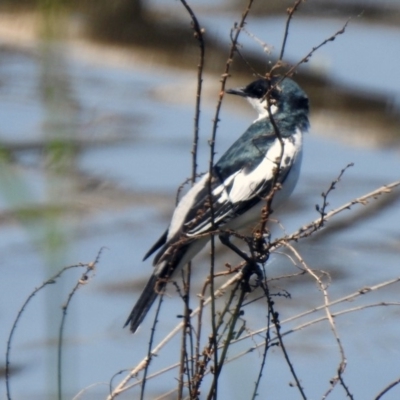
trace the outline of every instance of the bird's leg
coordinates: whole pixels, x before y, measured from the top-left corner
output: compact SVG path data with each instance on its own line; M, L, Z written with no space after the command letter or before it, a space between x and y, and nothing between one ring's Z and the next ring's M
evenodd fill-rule
M247 292L251 292L252 291L251 286L253 286L253 290L257 287L263 282L264 278L264 274L261 268L257 262L253 260L252 261L251 263L246 263L242 270L243 277L242 280L242 289ZM257 277L255 284L250 285L249 280L250 282L250 278L254 273Z
M219 236L219 238L222 244L226 246L233 251L243 259L249 264L254 263L254 259L253 261L245 252L241 251L238 247L231 243L230 238L231 234L228 232L222 232Z
M224 232L219 235L220 242L228 247L246 261L246 263L242 270L243 276L242 283L242 287L244 291L248 292L252 292L249 282L250 277L254 274L258 275L257 276L257 282L261 282L263 278L263 273L260 267L257 262L253 257L249 257L245 252L241 251L238 247L231 243L230 238L230 232ZM249 246L250 244L248 240Z

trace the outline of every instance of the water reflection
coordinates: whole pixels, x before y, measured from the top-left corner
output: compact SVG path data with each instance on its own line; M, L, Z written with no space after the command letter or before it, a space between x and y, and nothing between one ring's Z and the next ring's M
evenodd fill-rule
M149 263L141 263L142 255L165 227L174 204L175 190L190 172L193 108L193 70L178 70L158 66L157 53L146 56L154 60L150 67L143 62L121 64L122 56L108 59L104 54L116 54L116 49L97 47L90 55L71 50L71 57L49 54L61 81L50 84L58 89L61 102L43 96L48 92L40 78L46 71L45 59L33 48L23 51L9 43L0 52L0 107L2 155L1 246L1 326L9 327L20 305L33 288L49 275L46 269L44 244L63 250L53 255L48 264L55 267L93 259L101 246L106 246L95 278L77 294L68 315L69 395L95 382L107 382L116 371L134 364L144 356L150 321L134 338L121 328L138 290L150 272ZM305 138L305 155L301 179L291 202L278 217L288 233L317 217L314 205L321 202L320 194L349 162L355 162L330 197L330 209L398 178L398 147L382 150L342 144L337 137L363 136L364 131L374 123L375 114L365 113L356 128L337 110L328 112L315 104L312 133ZM367 207L358 206L329 223L321 233L299 244L297 248L312 268L326 270L331 276L330 296L335 298L397 276L399 249L399 195L396 191ZM396 378L399 327L396 323L397 309L377 309L338 318L338 329L344 341L349 364L346 376L355 394L364 399ZM54 364L43 358L43 349L53 349L54 335L51 330L58 326L59 308L76 277L70 277L61 285L54 286L51 299L45 293L38 296L26 312L19 326L13 352L15 365L25 367L12 379L16 399L28 396L24 387L30 387L29 399L48 393ZM315 326L289 338L288 343L304 385L317 398L334 374L337 353L328 327ZM291 293L292 299L276 298L282 319L322 303L322 297L308 275L280 281L274 288L277 292L283 287ZM228 99L223 109L217 143L219 154L233 141L232 132L240 134L254 117L251 110ZM202 170L207 169L209 129L213 115L218 76L208 75L202 113L202 143L198 160ZM226 398L245 398L251 390L259 359L247 355L248 379L234 379L240 373L234 362L227 372ZM275 350L263 388L271 392L271 398L290 398L293 390L276 383L291 380L279 352ZM48 150L54 134L61 131L68 144L67 167L56 174L49 169ZM165 302L160 332L175 326L180 302L173 288ZM293 266L286 256L277 254L269 261L268 274L275 276L293 272ZM382 292L373 293L355 302L396 301L398 289L394 286ZM255 327L265 312L262 302L246 307L248 322ZM207 251L198 257L193 279L201 284L207 264ZM351 28L349 36L334 47L336 52L350 56L354 48ZM220 248L217 265L238 261L230 253ZM394 52L387 50L381 56L375 68L393 63ZM303 37L315 35L315 29L304 21L297 26ZM167 365L175 353L168 348L160 357L158 366ZM167 377L157 383L157 391L175 384ZM348 79L370 80L368 74L352 72ZM220 20L218 29L228 31L232 20ZM53 301L54 315L49 319L43 309ZM94 389L97 396L105 397L107 386ZM384 124L370 130L382 134ZM318 371L317 380L307 372L311 369ZM1 330L1 343L5 342L7 330ZM241 83L249 81L246 77L235 76ZM360 34L371 29L359 26ZM282 231L276 227L273 235L281 235ZM337 65L335 71L350 70ZM331 398L344 398L339 392ZM385 38L380 46L389 45ZM249 344L238 344L245 350ZM255 20L252 29L259 29Z

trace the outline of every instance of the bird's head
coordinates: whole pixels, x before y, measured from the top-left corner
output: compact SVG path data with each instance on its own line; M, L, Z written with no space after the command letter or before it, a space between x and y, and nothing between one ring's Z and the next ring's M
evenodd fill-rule
M254 81L245 87L234 88L226 90L226 93L231 94L238 95L246 98L258 114L257 120L265 118L269 116L268 105L268 100L270 105L270 110L272 114L281 113L304 113L308 115L309 108L307 95L294 81L289 78L273 77L271 80L261 79Z

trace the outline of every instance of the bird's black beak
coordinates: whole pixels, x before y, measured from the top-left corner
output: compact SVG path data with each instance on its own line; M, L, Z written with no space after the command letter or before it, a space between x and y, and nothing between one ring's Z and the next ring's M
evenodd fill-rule
M239 95L237 96L245 97L247 96L244 90L246 88L242 87L237 88L227 89L225 92L228 94Z

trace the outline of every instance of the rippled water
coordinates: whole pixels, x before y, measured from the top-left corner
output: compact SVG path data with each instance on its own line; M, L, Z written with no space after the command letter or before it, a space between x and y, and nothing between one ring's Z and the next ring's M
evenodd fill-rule
M46 77L42 53L9 49L0 53L0 138L4 146L13 150L14 162L1 173L1 208L3 216L0 232L1 263L0 296L1 343L5 343L9 328L20 306L31 290L64 265L93 260L101 247L105 246L94 279L78 291L68 312L66 339L65 384L71 394L95 382L102 382L93 398L104 398L108 390L107 383L113 374L136 363L145 356L150 318L134 337L121 328L138 293L126 288L129 281L139 288L151 271L149 262L141 263L142 256L164 230L174 203L176 188L190 175L193 114L193 74L159 68L102 66L101 61L67 57L59 59L56 79L65 92L58 98L68 103L68 111L43 97ZM330 296L334 298L399 276L399 195L397 190L389 204L379 203L374 213L361 205L340 215L318 235L299 244L298 249L311 268L331 272ZM349 162L354 163L330 197L330 209L399 178L399 148L381 149L350 146L323 135L326 127L318 119L305 139L305 151L301 177L290 204L278 216L288 233L318 217L314 205L321 202L320 194ZM345 378L356 398L370 398L399 375L399 309L377 308L338 318L337 324L349 360ZM35 297L19 324L13 347L13 364L23 369L11 380L16 399L41 398L55 388L54 340L61 307L79 273L53 286L50 290ZM338 353L327 325L307 329L288 338L287 344L309 398L319 398L336 372ZM221 386L222 398L246 398L252 389L260 359L256 352L228 368ZM221 115L217 143L219 155L245 129L254 117L251 110L227 98ZM293 299L277 299L282 321L293 313L322 304L323 299L311 279L305 278L286 282ZM274 349L266 369L262 388L274 399L297 398L293 388L281 386L292 379L278 349ZM52 162L44 156L44 133L53 141L71 134L75 141L64 176L53 176L46 167ZM326 49L335 62L335 71L347 71L354 79L345 74L341 78L358 85L371 84L370 72L346 67L355 44L350 33L349 38L335 45L335 55ZM208 148L207 144L214 110L214 102L203 103L199 170L207 170ZM175 326L179 299L175 296L165 301L160 331ZM398 285L366 296L365 302L399 301ZM294 271L287 259L277 255L271 258L268 271L273 276ZM265 310L257 304L245 310L249 322L255 324ZM174 355L173 349L166 349L157 360L159 366L166 365ZM55 217L36 213L52 205L63 209ZM161 381L151 391L173 384L174 373ZM30 213L22 215L11 213L17 207L26 207ZM342 390L337 388L331 399L344 399ZM57 239L57 251L51 251L49 238ZM398 57L398 53L387 50L378 56ZM306 24L299 29L307 35L315 33ZM385 399L398 399L399 391L393 390ZM329 130L344 129L340 120ZM382 89L400 92L399 88L382 85ZM217 86L206 98L217 98ZM201 270L194 275L201 283L204 276ZM338 53L347 55L337 67ZM231 254L224 254L223 261L233 261ZM381 60L379 65L392 65L390 60ZM392 69L381 73L387 79ZM246 376L240 367L246 363ZM252 344L239 345L244 350ZM353 305L363 304L359 298ZM386 47L392 42L383 40Z

